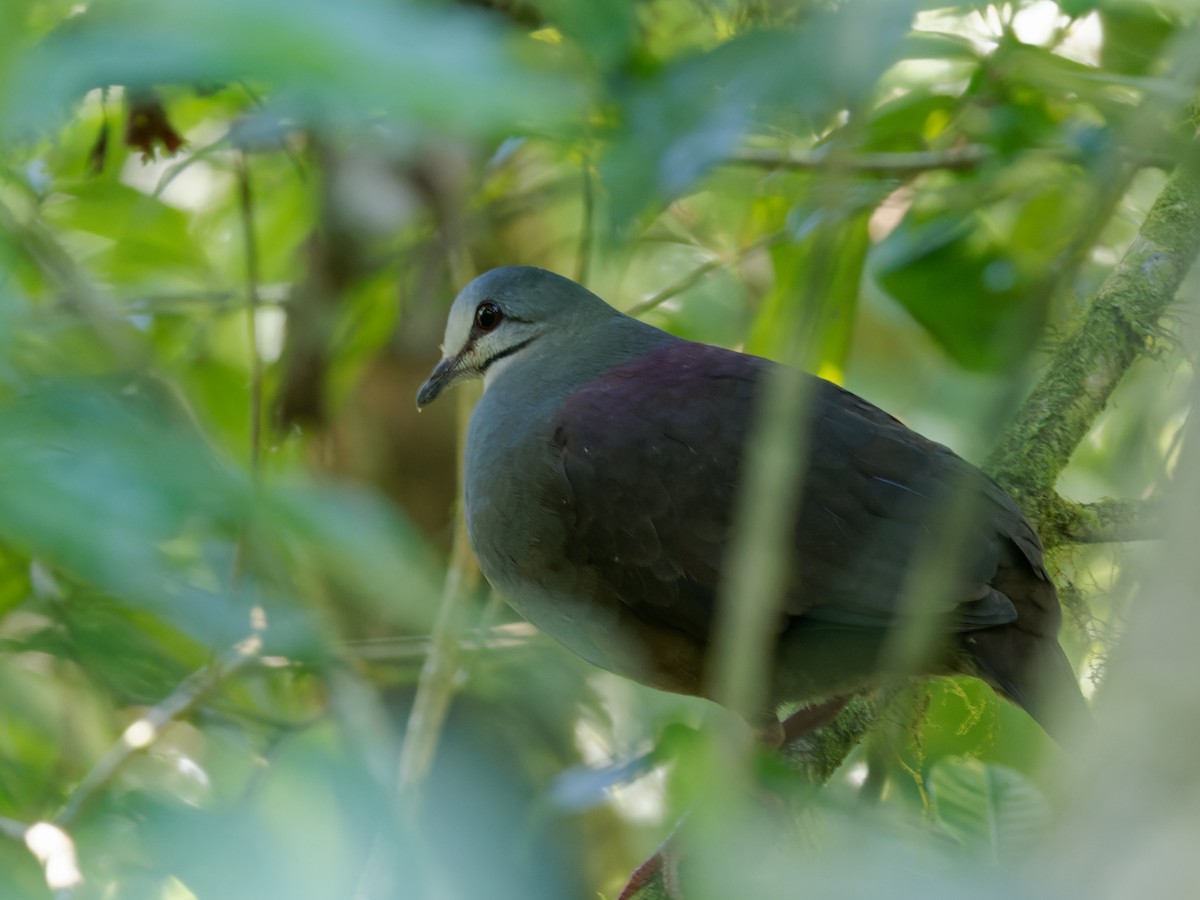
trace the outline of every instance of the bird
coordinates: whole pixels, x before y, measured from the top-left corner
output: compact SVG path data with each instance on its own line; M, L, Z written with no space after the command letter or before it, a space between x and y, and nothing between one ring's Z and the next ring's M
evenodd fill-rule
M463 493L468 536L483 575L521 616L588 662L655 688L713 699L714 620L735 525L735 508L758 398L777 363L750 354L683 339L622 313L580 284L542 268L507 266L487 271L462 288L448 312L441 358L416 394L419 409L459 382L482 377L484 390L470 417L464 454ZM1063 616L1038 535L1011 497L984 472L850 391L807 373L810 380L806 410L807 450L787 541L787 575L777 616L772 623L765 721L786 707L819 710L805 720L809 729L831 718L850 698L880 688L889 638L905 621L905 579L952 491L967 491L974 513L951 585L949 605L937 617L938 651L924 664L928 674L959 672L977 676L1029 713L1056 740L1063 732L1057 710L1086 711L1078 682L1057 637Z

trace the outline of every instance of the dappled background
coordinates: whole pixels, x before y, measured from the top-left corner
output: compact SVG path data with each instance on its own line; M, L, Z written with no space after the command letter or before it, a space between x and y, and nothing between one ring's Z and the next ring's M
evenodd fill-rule
M1195 603L1198 449L1192 428L1195 281L1167 306L1195 253L1200 194L1185 168L1193 163L1200 38L1190 0L1083 0L939 3L926 0L443 0L5 0L0 9L0 896L19 898L615 898L629 871L694 807L694 849L680 860L685 897L1183 895L1199 883L1200 785L1188 752L1200 735L1200 604ZM473 393L462 388L418 416L412 397L436 359L447 305L474 274L508 263L536 264L576 278L618 307L677 334L796 363L848 387L1002 477L1043 532L1067 614L1063 642L1099 715L1096 730L1065 750L977 681L945 678L910 686L875 716L865 742L845 741L834 774L757 760L755 791L725 793L710 737L729 725L702 702L657 693L590 669L519 622L479 581L456 521L457 447ZM1019 452L1043 439L1011 425L1038 381L1081 386L1083 400L1049 396L1045 420L1081 423L1054 460Z

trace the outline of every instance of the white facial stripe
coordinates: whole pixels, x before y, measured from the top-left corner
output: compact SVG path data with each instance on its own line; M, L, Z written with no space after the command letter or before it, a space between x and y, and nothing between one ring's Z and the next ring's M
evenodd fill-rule
M441 349L444 357L452 357L460 352L466 344L469 337L472 319L468 316L456 315L457 310L453 310L448 320Z

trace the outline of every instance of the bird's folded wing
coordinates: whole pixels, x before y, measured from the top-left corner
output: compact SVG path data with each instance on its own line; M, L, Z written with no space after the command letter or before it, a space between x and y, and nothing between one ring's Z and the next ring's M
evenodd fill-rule
M645 619L706 638L712 621L720 569L729 545L735 497L761 377L771 362L717 348L680 341L666 344L591 381L570 395L559 409L553 432L554 460L542 499L564 519L568 555L574 563L590 568L609 591ZM798 618L840 626L885 627L905 613L897 607L911 562L952 488L978 489L977 479L987 480L948 450L919 436L868 402L816 378L808 410L811 432L799 511L794 526L792 563L779 628ZM949 605L954 627L970 629L1012 621L1016 614L1007 598L989 586L1001 537L982 524L968 538L971 555L958 569Z

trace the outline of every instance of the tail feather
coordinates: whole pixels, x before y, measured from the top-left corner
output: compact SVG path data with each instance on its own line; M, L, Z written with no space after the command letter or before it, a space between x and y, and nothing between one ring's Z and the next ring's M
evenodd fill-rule
M1092 718L1066 654L1054 638L1032 634L1015 624L964 635L964 645L977 665L980 675L1001 693L1025 710L1060 745Z
M1008 539L1001 544L997 569L989 585L1009 598L1017 615L1016 620L1006 625L964 633L960 639L965 650L974 659L980 676L1030 714L1059 745L1091 720L1090 711L1068 659L1056 639L1063 618L1055 586L1043 566L1041 545L1031 527L1013 505L1017 521L1010 524Z

